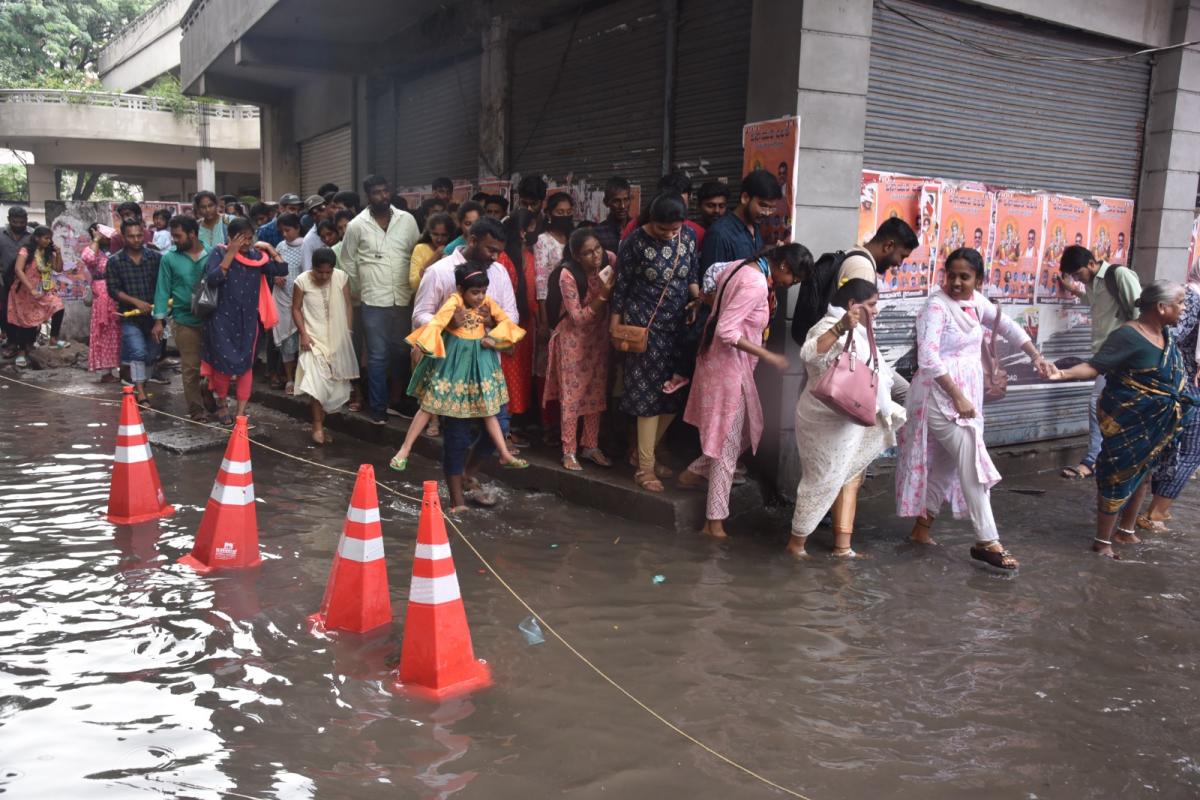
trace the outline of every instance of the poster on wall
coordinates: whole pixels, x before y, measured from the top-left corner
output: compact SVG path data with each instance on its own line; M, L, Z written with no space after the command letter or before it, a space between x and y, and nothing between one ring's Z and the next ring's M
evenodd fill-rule
M860 187L860 201L858 231L855 244L865 245L873 236L877 227L876 215L877 211L880 173L872 171L863 171Z
M876 194L876 223L881 224L889 218L897 217L904 220L918 232L919 245L899 267L888 270L880 279L880 292L882 297L918 297L928 293L930 257L935 252L937 235L936 224L937 199L941 184L912 176L881 173Z
M756 169L762 169L772 173L779 180L783 194L776 204L776 211L761 228L764 242L768 244L790 240L794 235L793 219L796 189L796 163L799 151L799 117L786 117L779 119L750 123L743 127L744 174Z
M1046 225L1045 229L1046 243L1043 249L1036 299L1039 303L1054 304L1073 304L1077 302L1076 297L1065 288L1061 281L1060 261L1065 247L1073 245L1087 246L1090 210L1087 202L1080 198L1062 195L1049 195L1047 199Z
M1046 200L1045 194L1002 190L996 195L996 244L992 249L992 260L987 266L989 273L988 278L989 296L1032 302L1040 258Z
M1089 248L1098 260L1119 264L1128 264L1128 249L1134 215L1134 201L1130 199L1095 197L1097 204L1091 210Z
M1200 283L1200 255L1197 251L1198 238L1200 238L1200 213L1198 213L1195 218L1191 233L1188 260L1188 264L1187 281L1191 283Z
M956 184L947 182L943 184L940 196L939 221L940 240L933 271L932 286L939 286L943 283L945 262L949 254L962 247L970 247L980 253L985 259L991 239L991 231L994 206L994 195L981 184Z

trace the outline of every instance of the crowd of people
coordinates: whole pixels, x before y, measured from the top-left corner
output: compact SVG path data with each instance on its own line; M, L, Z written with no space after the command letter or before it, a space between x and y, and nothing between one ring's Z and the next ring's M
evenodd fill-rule
M405 441L389 465L403 472L418 436L440 436L452 509L497 503L477 475L486 459L521 470L534 433L560 451L563 468L573 471L626 459L641 490L663 493L668 482L707 493L705 534L724 539L731 488L745 473L738 460L758 446L764 427L755 369L788 370L788 359L766 337L784 288L800 285L793 326L805 383L795 406L795 435L802 471L787 551L807 558L807 540L827 515L833 519L835 557L852 558L857 492L870 462L896 446L896 514L913 519L912 542L932 545L934 522L945 504L974 528L971 558L990 570L1012 574L1019 562L1001 543L989 491L1001 479L984 442L984 399L1004 383L982 355L997 336L1024 352L1042 379L1094 381L1089 452L1062 476L1096 479L1099 497L1094 551L1116 558L1113 542L1137 542L1137 529L1162 532L1171 519L1170 506L1200 463L1200 424L1195 413L1200 282L1141 284L1130 269L1101 260L1081 245L1065 246L1060 263L1063 287L1092 307L1093 356L1080 364L1050 364L1027 334L987 298L985 261L976 246L941 254L933 287L916 318L917 370L908 381L882 358L872 332L883 274L904 263L920 241L907 222L889 218L867 243L816 259L799 243L764 244L761 230L784 191L774 175L759 169L745 176L737 192L715 181L694 189L684 174L666 174L644 209L633 208L630 182L613 176L604 187L605 219L581 221L571 194L552 193L538 175L521 179L512 210L505 197L483 194L455 204L449 179L435 181L432 196L411 212L384 177L369 175L358 194L329 184L305 200L294 194L248 208L207 191L195 195L192 215L157 215L148 226L135 202L119 206L120 228L96 224L80 260L91 276L90 368L108 382L124 379L147 405L168 332L178 351L190 417L232 425L228 395L244 415L260 354L273 387L309 398L314 444L331 442L324 416L344 409L365 412L375 425L411 419ZM23 367L42 326L49 323L50 346L58 346L64 308L53 276L64 264L47 227L29 228L24 211L14 208L0 236L6 354ZM699 455L677 474L662 453L667 432L682 424L696 429Z

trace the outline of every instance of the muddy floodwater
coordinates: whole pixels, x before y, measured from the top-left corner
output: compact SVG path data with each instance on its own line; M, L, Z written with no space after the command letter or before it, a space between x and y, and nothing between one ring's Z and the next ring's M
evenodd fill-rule
M845 564L828 559L829 531L814 537L812 562L796 564L783 554L788 508L732 522L733 539L723 546L574 507L549 495L508 492L501 513L468 512L462 527L505 579L602 670L667 718L732 759L814 800L861 798L1192 798L1200 796L1200 530L1200 491L1194 483L1175 508L1174 532L1124 549L1126 563L1087 556L1093 485L1028 474L1002 484L1031 493L996 492L997 514L1006 542L1025 565L1016 580L992 577L969 566L965 525L942 526L940 549L918 550L904 544L908 526L892 517L890 477L866 483L856 547L871 559ZM309 634L304 618L317 609L353 482L256 448L252 454L264 564L251 574L203 578L174 562L189 549L221 458L220 449L185 457L154 450L166 495L179 511L161 523L119 528L104 521L117 408L31 391L0 379L0 794L16 798L483 798L783 798L678 736L610 687L554 639L530 646L517 627L528 614L452 534L451 543L477 653L492 665L495 688L439 706L387 692L386 678L398 655L417 524L417 504L384 495L381 510L396 623L382 638L333 640ZM383 468L389 452L345 437L318 454L290 418L262 413L256 420L273 445L348 470L369 459L385 482L416 496L422 479L438 477L437 465L416 458L403 482Z

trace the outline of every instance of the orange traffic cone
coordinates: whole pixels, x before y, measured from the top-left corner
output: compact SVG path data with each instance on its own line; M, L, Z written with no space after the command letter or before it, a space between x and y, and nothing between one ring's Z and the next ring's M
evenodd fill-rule
M108 521L116 524L129 525L154 520L174 513L174 508L166 502L157 470L148 442L148 438L131 387L124 387L107 514Z
M221 569L237 569L257 567L261 562L259 551L256 512L246 416L238 416L224 457L207 504L191 553L180 558L179 562L205 574Z
M471 638L450 549L439 499L437 481L426 481L425 486L397 681L393 681L393 688L430 699L441 700L491 686L492 680L487 663L475 658Z
M374 471L371 465L363 464L360 468L320 610L308 618L318 631L339 630L355 633L363 633L391 623L392 616Z

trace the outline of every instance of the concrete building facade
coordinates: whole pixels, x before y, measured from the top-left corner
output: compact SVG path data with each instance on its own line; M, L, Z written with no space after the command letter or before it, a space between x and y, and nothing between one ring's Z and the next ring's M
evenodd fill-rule
M1130 263L1143 277L1184 278L1200 175L1200 48L1190 46L1149 55L1137 52L1200 40L1200 4L1186 0L998 0L966 3L953 0L618 0L599 2L505 0L456 2L363 0L356 14L313 0L194 0L183 18L181 79L186 91L261 104L263 191L270 196L328 179L358 181L378 171L402 185L422 185L438 174L473 181L537 171L554 181L624 174L650 191L657 173L674 168L738 184L742 123L795 115L800 116L799 189L795 198L796 238L817 254L853 245L857 232L862 171L884 169L1056 192L1137 198ZM1064 436L1085 426L1086 388L1077 395L1015 392L988 429L996 442ZM799 375L759 380L769 420L763 465L784 488L794 484L796 464L791 428ZM1047 414L1078 399L1080 414ZM776 342L788 341L780 314Z

